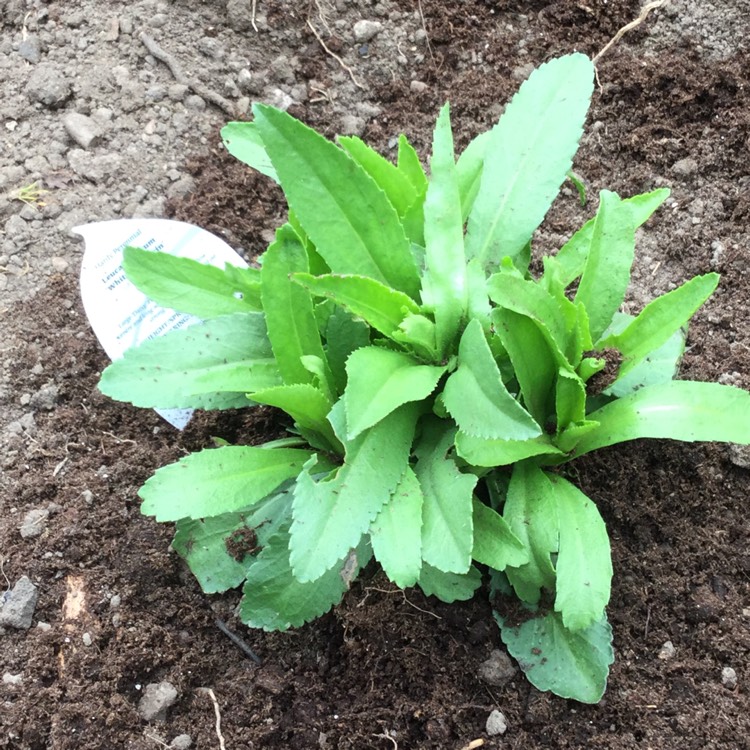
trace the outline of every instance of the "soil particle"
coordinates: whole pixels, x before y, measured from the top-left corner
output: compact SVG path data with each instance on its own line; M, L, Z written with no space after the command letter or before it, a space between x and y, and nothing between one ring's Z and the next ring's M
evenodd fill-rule
M494 649L490 654L489 658L479 665L478 674L481 679L488 684L497 687L502 687L517 674L516 668L507 653L498 649Z
M146 721L165 721L167 710L175 703L178 697L178 691L170 682L164 681L159 683L150 683L144 688L143 695L138 704L138 714Z
M31 626L39 595L38 589L27 576L22 576L16 583L11 591L6 593L0 601L0 627L9 627L20 630L28 630Z

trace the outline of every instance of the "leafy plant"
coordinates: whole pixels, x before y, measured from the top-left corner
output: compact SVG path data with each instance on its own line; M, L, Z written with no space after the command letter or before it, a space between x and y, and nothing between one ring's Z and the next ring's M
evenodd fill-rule
M258 447L227 445L194 454L161 469L141 488L142 512L176 524L175 545L208 593L243 585L241 616L248 625L272 630L298 626L328 611L373 556L392 582L450 601L470 598L488 571L494 596L521 601L497 616L505 643L534 685L583 702L599 701L613 657L611 631L606 618L612 573L608 534L596 506L566 477L565 463L596 449L640 437L750 442L750 394L730 386L675 380L687 322L718 285L717 274L700 275L650 303L636 317L619 313L629 283L636 231L668 195L665 188L626 199L602 190L596 214L554 255L542 258L538 275L530 271L532 238L571 168L592 91L593 63L579 53L545 63L525 82L494 127L476 138L456 160L447 104L437 117L428 177L407 138L400 136L396 165L353 136L330 142L284 112L256 103L253 123L229 123L222 133L231 153L282 185L290 215L254 269L219 269L131 247L125 253L125 269L132 282L160 304L202 317L206 322L143 344L104 370L101 391L143 407L226 408L263 403L284 410L293 423L288 438Z

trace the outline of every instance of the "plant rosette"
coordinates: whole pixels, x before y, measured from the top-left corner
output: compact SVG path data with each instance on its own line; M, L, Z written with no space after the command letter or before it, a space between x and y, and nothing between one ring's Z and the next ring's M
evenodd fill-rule
M256 103L253 122L230 123L221 131L229 152L281 185L289 206L288 218L254 269L218 268L133 247L124 252L127 278L158 304L200 317L205 322L141 344L104 370L99 387L107 395L142 407L220 409L265 404L282 409L294 422L288 438L260 446L225 445L193 454L159 470L141 487L142 513L177 524L173 545L208 594L242 586L241 617L251 627L280 630L301 625L329 611L372 557L399 588L414 586L447 602L470 598L487 575L494 601L520 600L496 615L507 647L535 687L590 704L601 699L613 658L612 633L606 617L613 569L606 527L594 503L567 477L566 463L599 448L640 438L750 443L750 394L732 386L676 379L689 319L718 286L716 273L698 276L651 302L636 317L619 312L629 285L636 231L669 195L665 188L627 198L602 190L595 215L531 274L531 241L572 167L593 90L593 62L582 54L572 54L541 65L521 87L494 128L476 137L456 160L448 105L437 118L428 173L405 135L400 137L395 165L354 136L331 142L283 111ZM233 541L253 538L239 553Z

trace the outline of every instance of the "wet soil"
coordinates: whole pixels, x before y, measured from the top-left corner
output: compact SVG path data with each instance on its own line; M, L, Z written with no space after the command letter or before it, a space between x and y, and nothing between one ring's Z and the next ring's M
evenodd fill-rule
M26 574L41 591L31 630L0 632L0 669L11 678L0 684L0 748L74 750L109 748L152 750L188 733L195 748L226 748L419 749L499 748L738 749L750 747L750 531L747 515L750 474L730 447L639 441L582 458L567 470L601 510L611 535L615 575L609 615L614 631L616 658L603 702L588 707L535 691L519 674L502 688L483 683L478 668L501 643L485 596L448 606L411 589L401 593L371 568L354 584L341 605L316 622L289 633L248 632L233 615L239 594L205 597L170 546L171 529L139 514L137 490L155 468L221 438L257 444L280 429L271 410L200 415L180 434L153 413L110 402L95 387L106 361L85 321L73 272L51 273L35 297L3 305L4 407L17 409L20 395L55 386L55 398L26 401L34 419L4 434L0 488L0 557L8 586ZM670 184L673 197L640 234L634 288L628 302L632 311L695 274L718 270L723 282L692 326L681 376L750 387L750 244L750 105L747 84L750 56L741 41L725 49L699 33L706 4L685 3L634 30L601 59L591 114L575 167L589 185L590 204L583 209L567 187L536 239L538 251L551 251L595 210L597 191L606 187L626 195ZM402 22L398 9L426 34L422 62L411 68L389 58L358 71L380 111L366 119L363 137L385 153L393 153L394 136L405 131L425 156L438 106L450 99L458 147L494 121L530 66L576 48L593 55L625 24L637 16L640 3L620 0L603 3L468 0L454 3L340 4L368 19L381 8L383 27ZM167 214L209 228L253 256L285 215L279 192L222 153L215 131L185 159L195 182L193 193L168 203ZM270 29L288 28L298 64L295 77L343 89L339 67L306 29L304 13L288 14L283 2L261 2ZM163 721L144 722L136 709L147 683L172 682L179 695ZM340 132L341 113L332 102L295 102L292 112L329 135ZM398 56L399 49L354 46L347 28L325 36L356 67L361 56ZM40 508L51 511L42 535L23 539L18 530L27 511ZM264 660L258 667L215 625L219 616ZM731 39L741 2L730 12L715 11L716 39ZM509 728L503 737L488 737L484 725L493 708L503 711ZM726 667L736 670L737 686L721 682Z

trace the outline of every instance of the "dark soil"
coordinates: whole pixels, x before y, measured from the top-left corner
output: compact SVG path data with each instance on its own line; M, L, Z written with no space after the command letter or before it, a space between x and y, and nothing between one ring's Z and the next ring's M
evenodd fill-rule
M171 529L139 514L137 489L157 467L210 443L213 436L256 444L279 430L273 411L202 415L178 434L154 413L111 402L96 391L97 377L107 361L86 325L74 278L57 276L41 294L6 311L5 320L43 319L44 327L10 353L12 394L43 385L44 379L31 373L38 361L53 363L59 392L55 408L37 414L34 438L19 435L2 468L4 500L13 520L0 533L3 574L11 583L27 574L42 592L34 619L52 626L1 634L2 672L25 675L22 692L0 684L0 748L74 750L109 748L152 750L187 732L198 749L219 747L211 688L218 701L226 749L460 749L479 739L485 748L738 749L750 747L750 529L747 522L750 473L732 463L727 447L640 441L597 453L567 468L601 510L610 531L615 573L610 613L617 655L604 700L592 707L534 691L520 674L502 689L482 683L477 668L501 643L486 596L448 606L413 590L401 592L368 568L336 609L313 624L284 634L247 631L233 615L239 593L207 598L170 548ZM695 319L681 376L750 386L750 252L746 227L750 216L750 105L747 81L750 57L745 50L709 64L688 34L681 45L646 54L647 23L603 57L587 132L576 164L594 203L581 210L572 191L566 191L539 235L539 249L557 247L595 208L597 190L607 187L626 195L670 183L674 199L641 234L633 309L695 274L720 270L721 288ZM639 11L637 1L420 3L431 48L420 75L427 88L415 93L406 79L369 80L385 109L368 123L364 138L388 154L395 133L406 132L422 154L428 154L433 120L441 103L450 99L458 147L494 120L520 81L517 66L578 49L593 55ZM171 214L225 236L254 255L284 216L279 191L217 151L193 155L196 193L171 205ZM146 724L135 711L145 684L169 680L180 693L165 722ZM41 537L21 539L17 523L29 509L51 505L54 521ZM320 80L331 71L330 58L307 38L305 71ZM335 131L323 105L307 104L293 112L330 135ZM259 668L214 623L219 616L264 660ZM485 721L495 707L504 712L510 728L501 739L485 736ZM86 597L74 617L64 606L78 586ZM735 668L739 686L730 690L721 683L723 667ZM269 24L281 23L283 3L269 3ZM666 640L676 647L672 658L658 658ZM687 156L696 161L695 169L673 168Z

